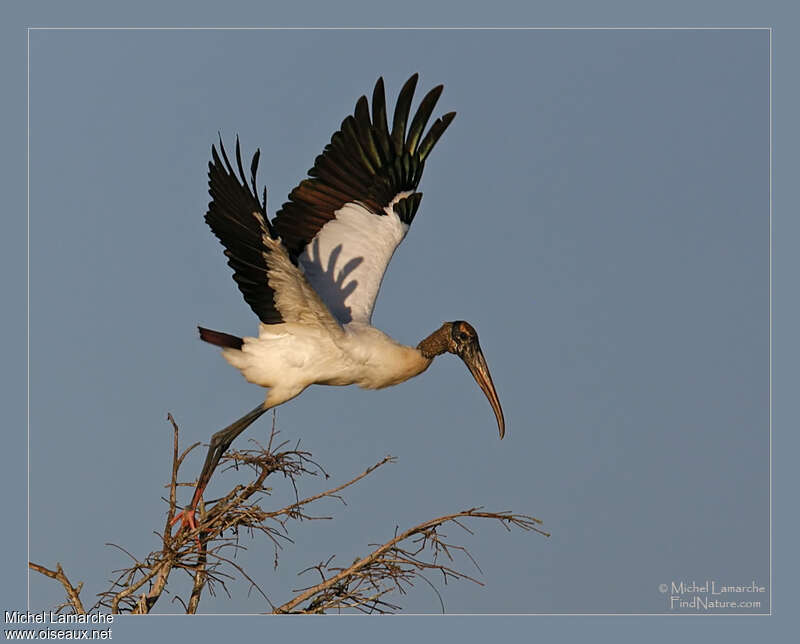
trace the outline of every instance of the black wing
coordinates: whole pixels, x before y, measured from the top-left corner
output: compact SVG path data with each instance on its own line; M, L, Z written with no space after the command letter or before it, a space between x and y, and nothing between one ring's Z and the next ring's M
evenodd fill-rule
M274 324L284 322L275 306L274 293L268 284L266 263L263 255L267 250L262 242L263 229L253 213L260 213L270 234L274 237L274 232L266 216L266 189L261 202L257 199L256 176L259 154L258 149L252 158L250 184L248 185L242 165L239 143L237 136L236 147L237 176L229 161L220 138L220 156L212 145L212 160L209 164L209 190L212 200L209 204L205 219L213 232L226 249L224 253L228 258L228 263L234 272L233 277L248 304L264 324Z
M383 79L379 78L373 91L371 119L367 100L364 95L357 101L353 115L347 117L308 173L311 178L303 180L291 193L271 223L295 261L325 223L335 218L335 212L348 202L360 202L377 215L381 215L398 193L415 191L419 183L427 156L455 116L455 112L451 112L436 120L424 136L423 132L442 90L442 85L435 87L422 100L407 130L410 107L418 77L415 73L405 84L400 92L394 112L392 130L388 129ZM423 194L415 192L396 203L393 208L404 224L411 224Z

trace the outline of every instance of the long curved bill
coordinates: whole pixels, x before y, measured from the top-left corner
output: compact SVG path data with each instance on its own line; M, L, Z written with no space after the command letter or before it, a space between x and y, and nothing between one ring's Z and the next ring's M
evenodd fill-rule
M465 363L483 392L486 396L495 414L498 425L500 440L504 437L505 429L505 425L503 413L495 387L492 380L488 366L478 343L476 342L460 356Z

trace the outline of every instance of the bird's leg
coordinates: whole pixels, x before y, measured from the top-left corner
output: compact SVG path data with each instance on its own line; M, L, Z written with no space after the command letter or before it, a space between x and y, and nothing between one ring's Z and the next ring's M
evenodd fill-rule
M202 471L198 480L191 504L186 506L183 511L176 515L172 521L171 526L181 520L179 532L185 527L191 530L195 530L197 526L195 516L196 508L213 473L221 458L235 439L241 433L270 408L265 402L258 406L225 428L215 433L211 438L208 451ZM197 539L199 548L199 535Z

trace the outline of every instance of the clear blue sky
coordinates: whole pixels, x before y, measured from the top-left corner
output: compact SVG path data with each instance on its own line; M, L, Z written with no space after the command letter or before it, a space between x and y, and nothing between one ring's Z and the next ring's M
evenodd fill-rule
M300 440L339 482L391 452L400 462L351 493L337 521L299 526L276 575L269 570L269 547L254 547L244 560L274 598L298 570L336 553L346 562L399 527L471 506L531 513L543 519L553 538L510 534L487 524L466 542L486 573L486 589L457 584L444 594L452 612L657 612L666 608L657 583L698 576L730 584L768 580L768 532L738 530L742 516L766 526L768 514L768 31L298 32L47 31L31 35L31 557L38 562L60 557L69 570L106 570L123 563L119 551L101 548L109 540L139 552L151 546L165 506L158 502L171 452L167 410L178 418L185 441L205 439L263 397L195 336L195 323L241 334L254 333L256 320L236 290L220 248L205 225L206 163L218 129L231 142L237 132L249 152L260 145L270 210L278 207L357 99L382 74L394 94L409 74L420 69L422 88L445 82L440 109L460 112L427 164L419 215L387 274L373 323L411 345L448 319L469 319L478 329L508 416L509 438L499 443L490 408L459 361L442 357L424 377L382 392L316 388L277 411L284 437ZM249 612L267 608L240 587L234 602L208 600L205 610ZM402 602L413 612L437 611L439 601L423 586ZM34 605L54 604L61 589L41 578L31 586ZM95 501L77 508L63 503L63 493ZM269 424L263 421L242 437L264 437ZM47 525L70 521L67 532L50 532ZM200 467L201 451L186 467Z
M261 147L261 179L272 215L361 94L382 74L392 101L404 79L419 70L420 92L444 82L439 110L459 113L426 165L421 210L387 272L373 322L398 340L412 345L446 319L466 318L477 327L506 413L508 437L498 442L491 410L460 362L444 357L413 382L381 392L315 387L277 411L282 437L301 440L337 483L390 453L400 460L347 494L348 507L327 506L335 521L299 524L274 573L267 544L253 544L242 560L274 601L284 601L298 571L335 553L345 563L394 531L439 514L474 506L530 513L542 519L551 539L479 525L461 540L481 565L485 588L460 583L441 589L448 613L627 613L668 611L659 583L692 579L769 585L769 39L767 31L462 31L322 32L318 31L82 32L39 31L31 33L30 138L30 557L43 564L61 563L84 581L87 598L104 588L109 572L126 562L107 540L142 555L155 547L165 508L159 500L169 470L170 410L181 425L183 442L204 440L264 396L196 338L196 323L243 335L253 333L257 321L236 290L219 245L201 219L207 202L206 163L218 130L230 143L238 133L248 154ZM243 584L233 585L234 599L205 599L206 612L259 612L267 609ZM56 583L31 577L31 608L50 608L62 598ZM407 612L437 612L438 598L421 585L400 600ZM264 418L236 442L265 437L270 423ZM200 450L183 473L188 477L203 464ZM311 480L301 491L313 494L325 483Z

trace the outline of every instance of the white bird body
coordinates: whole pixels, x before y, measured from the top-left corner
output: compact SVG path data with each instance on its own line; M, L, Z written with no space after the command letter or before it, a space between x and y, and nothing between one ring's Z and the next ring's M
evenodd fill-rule
M473 326L463 321L447 322L415 347L405 346L371 325L372 314L385 270L416 214L422 195L417 189L427 157L456 114L452 112L441 116L426 130L427 123L443 88L440 84L425 95L409 125L410 107L417 79L416 73L405 83L398 97L390 132L388 126L383 81L379 79L373 91L371 115L365 95L358 100L353 115L347 117L308 173L270 222L266 214L266 195L259 201L256 177L259 152L252 156L250 186L244 175L238 140L236 146L237 175L220 142L221 157L213 146L209 174L209 191L212 198L205 219L222 244L240 291L261 322L257 337L240 337L199 327L201 339L222 348L223 357L250 382L269 389L264 403L213 436L191 505L175 519L194 529L194 512L215 467L234 439L265 411L291 399L313 384L341 386L354 384L369 390L399 384L427 370L434 357L448 351L462 357L495 411L501 439L505 428L502 410Z
M368 324L354 322L344 326L341 333L333 333L323 327L291 323L259 326L259 337L244 337L241 349L224 348L223 355L250 382L270 389L266 402L272 407L297 395L312 384L342 386L354 384L366 389L377 389L401 383L423 372L431 364L432 359L424 357L418 349L398 343L388 335Z
M223 348L223 357L250 382L270 389L266 399L266 405L275 406L296 396L312 384L343 386L354 384L367 389L377 389L401 383L425 370L433 360L423 356L419 349L402 345L369 323L382 277L394 251L409 230L393 210L394 202L386 207L384 216L377 217L359 203L348 203L335 212L336 218L326 223L309 246L295 266L280 239L272 238L262 213L252 213L261 226L267 282L275 294L275 308L286 322L275 324L260 324L258 337L244 337L240 348Z

